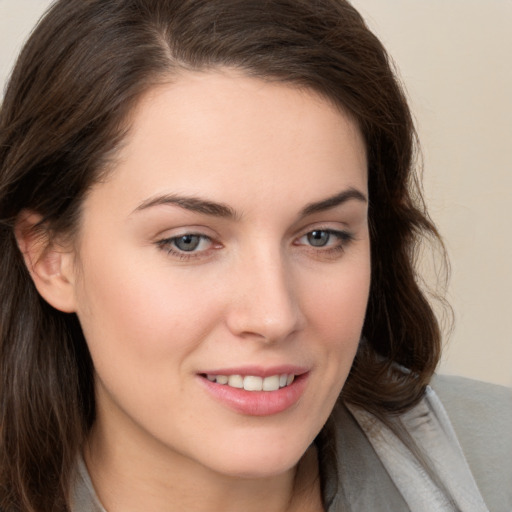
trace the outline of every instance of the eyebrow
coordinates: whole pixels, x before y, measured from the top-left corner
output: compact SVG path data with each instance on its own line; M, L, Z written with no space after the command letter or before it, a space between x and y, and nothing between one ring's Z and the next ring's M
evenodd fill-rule
M175 205L187 210L213 216L235 220L240 219L241 215L236 212L233 208L226 204L211 201L192 196L185 196L174 194L167 194L151 198L141 203L134 211L135 212L148 209L160 205ZM310 203L302 209L299 216L304 217L331 209L341 205L350 200L356 200L365 203L367 202L367 197L357 189L350 188L325 199L319 201Z
M354 188L350 188L345 190L326 199L308 204L302 211L300 216L305 217L312 214L322 212L334 208L343 204L350 200L356 200L360 202L367 203L368 201L366 196L358 190Z
M233 208L225 204L206 200L192 196L184 196L173 194L168 194L149 199L140 204L133 212L147 209L155 206L164 205L176 205L184 209L212 216L233 219L237 219L239 216Z

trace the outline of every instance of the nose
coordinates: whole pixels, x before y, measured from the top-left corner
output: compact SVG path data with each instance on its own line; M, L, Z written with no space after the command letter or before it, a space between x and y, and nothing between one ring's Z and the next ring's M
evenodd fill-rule
M256 339L268 343L272 343L284 340L294 333L302 329L306 320L300 306L297 283L291 265L286 263L283 257L270 251L260 251L259 254L253 254L240 264L233 274L231 302L226 317L228 327L233 334L239 337Z

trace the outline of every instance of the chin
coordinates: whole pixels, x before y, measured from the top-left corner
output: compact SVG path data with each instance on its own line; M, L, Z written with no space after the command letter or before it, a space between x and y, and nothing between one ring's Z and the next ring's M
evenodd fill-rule
M309 436L293 439L284 435L279 441L271 435L266 438L249 440L240 443L232 442L227 449L214 453L210 452L211 456L203 463L218 472L227 476L250 479L262 479L276 476L285 473L296 466L309 447L313 439Z
M275 457L248 459L243 453L239 460L223 461L217 468L216 472L232 478L251 479L265 479L275 477L283 474L289 471L296 466L304 454L302 453L297 457L291 457L283 459L276 459Z

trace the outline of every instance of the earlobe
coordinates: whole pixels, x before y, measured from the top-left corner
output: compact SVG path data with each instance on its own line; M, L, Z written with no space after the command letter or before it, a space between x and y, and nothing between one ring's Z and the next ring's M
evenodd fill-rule
M75 311L74 262L74 255L73 251L62 246L52 237L47 229L41 225L41 215L32 212L23 211L17 219L15 227L15 234L18 246L23 256L25 264L40 295L51 305L58 310L69 313Z

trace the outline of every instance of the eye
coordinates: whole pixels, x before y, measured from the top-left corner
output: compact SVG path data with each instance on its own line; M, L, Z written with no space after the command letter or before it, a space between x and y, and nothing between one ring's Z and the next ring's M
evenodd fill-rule
M185 252L191 252L196 250L200 246L202 241L204 237L200 235L191 234L187 234L182 236L171 239L174 246L178 249Z
M305 245L315 248L322 248L333 249L338 248L342 249L346 243L350 242L353 238L351 234L347 232L329 229L316 229L307 233L298 239L298 244Z
M307 240L310 245L316 247L322 247L326 246L329 242L332 236L330 232L323 230L316 230L311 232L306 235Z
M157 242L158 246L164 250L170 255L178 257L182 259L204 255L213 247L213 241L207 236L203 234L190 233L186 233L181 235L164 239Z

